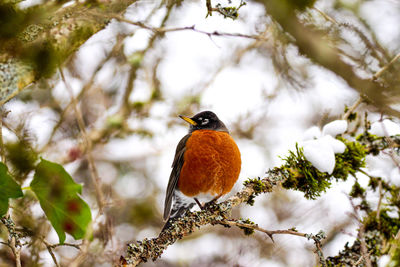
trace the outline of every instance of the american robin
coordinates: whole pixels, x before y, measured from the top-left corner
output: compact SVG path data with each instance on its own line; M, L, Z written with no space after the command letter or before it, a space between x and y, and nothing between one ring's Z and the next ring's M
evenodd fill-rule
M201 202L215 201L222 196L230 192L233 186L237 180L241 169L241 161L240 152L236 144L224 123L211 111L205 111L197 114L191 118L183 116L178 116L190 124L189 131L180 141L177 146L167 189L166 194L163 220L168 220L164 226L163 230L169 226L173 220L180 217L197 203L202 208Z

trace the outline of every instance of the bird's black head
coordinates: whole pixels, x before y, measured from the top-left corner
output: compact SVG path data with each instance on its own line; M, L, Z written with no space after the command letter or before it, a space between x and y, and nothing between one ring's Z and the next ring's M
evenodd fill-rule
M197 114L191 118L187 117L181 115L180 117L190 124L190 127L189 132L192 132L196 130L213 130L217 131L228 132L228 130L222 121L218 118L216 114L210 111L204 111Z

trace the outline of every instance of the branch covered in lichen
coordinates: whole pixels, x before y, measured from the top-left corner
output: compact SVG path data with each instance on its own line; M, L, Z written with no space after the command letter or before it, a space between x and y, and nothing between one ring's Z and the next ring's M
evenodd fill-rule
M270 171L265 178L257 180L257 182L251 181L247 182L243 189L234 196L225 201L218 204L210 205L204 210L196 212L188 212L182 217L174 221L169 229L160 233L158 237L151 239L147 239L128 244L127 254L123 261L130 265L135 266L142 262L145 262L149 259L155 260L160 257L164 250L178 240L190 234L200 227L206 225L211 225L220 224L220 221L228 217L231 212L232 208L247 202L258 194L267 192L271 192L274 187L285 178L280 172Z
M273 233L293 234L306 237L314 240L319 261L322 266L331 266L343 255L324 259L321 247L321 241L324 237L322 233L318 235L308 235L289 230L270 231L263 229L248 219L233 220L229 218L232 208L245 203L253 206L255 197L261 194L271 192L275 186L281 184L284 188L302 191L306 198L313 199L318 197L329 188L333 179L345 181L349 175L355 176L356 172L365 172L361 169L365 166L365 158L371 151L367 149L367 142L351 141L338 137L346 146L344 153L334 155L336 160L335 168L332 174L320 172L305 158L301 148L296 146L296 152L290 151L289 156L284 159L285 163L280 167L269 170L264 178L257 178L249 179L244 182L244 188L234 196L225 201L218 204L210 204L203 210L196 212L188 212L182 217L173 222L171 226L155 238L143 240L128 244L127 255L120 261L131 266L135 266L150 259L154 261L160 257L166 248L185 236L189 235L202 226L219 224L226 226L236 226L240 228L248 235L252 234L255 230L265 233L272 238ZM354 258L366 257L360 249L363 244L363 252L378 253L380 248L373 247L374 241L381 245L381 240L390 240L400 230L400 223L398 219L393 218L388 215L388 209L382 208L379 214L373 212L366 202L365 194L366 190L356 182L349 196L355 198L359 197L363 200L361 207L369 214L362 223L364 231L362 241L356 241L352 247L345 246L344 255L349 251L353 251L349 260L354 263ZM383 191L392 193L392 207L400 208L398 197L400 189L392 188L381 180L377 181L371 177L370 187L376 191L378 182ZM376 233L376 229L381 230Z

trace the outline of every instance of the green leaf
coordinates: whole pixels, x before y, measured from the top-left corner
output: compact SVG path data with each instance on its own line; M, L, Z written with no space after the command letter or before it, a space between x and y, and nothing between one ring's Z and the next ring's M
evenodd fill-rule
M6 214L7 210L8 210L9 198L18 198L23 196L23 194L21 188L18 183L17 184L8 172L7 166L1 162L0 163L0 213L0 217L1 217Z
M40 202L40 204L47 217L58 234L60 243L63 244L66 237L65 233L68 233L76 239L82 239L86 234L88 226L91 221L91 212L89 206L79 196L82 190L82 185L75 183L71 176L65 170L61 165L42 159L35 169L35 174L30 186L35 193Z

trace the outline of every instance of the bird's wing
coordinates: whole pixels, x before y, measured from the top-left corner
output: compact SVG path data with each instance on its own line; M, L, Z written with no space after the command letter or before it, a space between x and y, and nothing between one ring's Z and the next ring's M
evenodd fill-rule
M167 188L165 201L164 208L164 215L163 217L165 221L169 218L171 210L171 206L174 193L176 187L179 179L180 174L184 161L184 155L186 148L186 143L191 134L186 134L180 141L177 147L174 159L172 166L172 170L170 176Z

